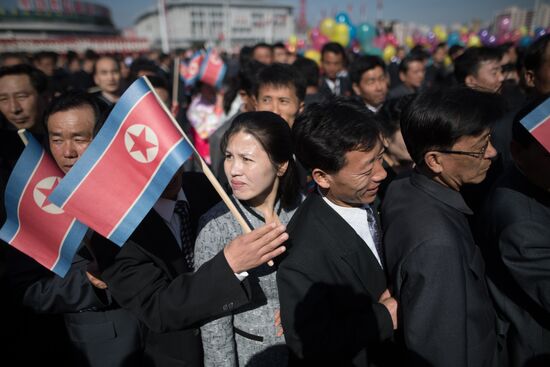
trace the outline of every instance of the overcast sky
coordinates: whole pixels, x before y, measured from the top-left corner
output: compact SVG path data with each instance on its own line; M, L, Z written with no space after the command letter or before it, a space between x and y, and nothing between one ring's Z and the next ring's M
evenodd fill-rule
M431 25L438 24L466 23L475 18L485 21L491 20L495 12L509 6L516 6L527 9L533 9L536 0L384 0L383 5L383 19L394 19ZM329 16L336 12L352 10L350 14L353 22L358 23L365 21L371 22L375 20L376 12L376 0L308 0L307 5L307 20L312 25L317 25L323 15ZM113 19L117 27L122 28L133 25L136 18L149 8L156 6L157 0L93 0L94 2L104 4L111 8ZM261 2L291 4L295 6L295 15L299 14L299 0L256 0Z

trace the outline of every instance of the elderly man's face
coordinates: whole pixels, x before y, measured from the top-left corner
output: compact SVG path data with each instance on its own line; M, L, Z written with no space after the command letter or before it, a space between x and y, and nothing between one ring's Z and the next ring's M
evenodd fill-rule
M34 126L38 119L41 111L40 96L32 84L29 76L25 74L17 74L15 75L6 75L0 79L0 111L8 121L18 129L29 129Z

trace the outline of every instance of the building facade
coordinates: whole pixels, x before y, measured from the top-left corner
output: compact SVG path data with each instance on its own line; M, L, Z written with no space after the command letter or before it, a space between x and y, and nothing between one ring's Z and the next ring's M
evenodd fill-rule
M207 44L214 44L226 49L263 42L270 43L287 40L290 35L294 33L295 23L293 17L293 6L275 4L260 0L175 0L166 2L165 6L168 40L171 49L185 48ZM161 43L161 23L158 15L159 11L155 8L150 10L139 16L135 23L134 28L137 36L149 39L153 48L160 48Z

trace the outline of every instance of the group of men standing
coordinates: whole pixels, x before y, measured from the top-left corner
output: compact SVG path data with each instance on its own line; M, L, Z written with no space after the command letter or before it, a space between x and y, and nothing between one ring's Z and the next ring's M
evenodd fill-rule
M173 243L185 220L172 218L178 201L187 201L193 224L211 204L195 198L210 196L194 189L208 186L197 177L182 181L198 183L186 188L178 175L167 188L157 206L150 213L121 251L100 239L87 238L65 278L54 277L26 260L19 260L15 274L23 303L39 312L63 313L72 343L81 351L79 365L134 365L139 362L154 365L202 364L196 326L202 321L245 306L251 299L242 273L276 257L282 328L291 354L289 365L425 366L546 366L550 361L550 294L549 284L550 216L550 154L519 122L550 93L550 36L544 36L531 45L524 57L525 81L535 97L519 113L505 109L505 98L499 94L504 78L500 70L502 54L491 49L467 49L454 63L457 85L425 91L410 99L399 118L402 141L415 168L393 177L380 205L377 193L388 175L387 151L391 151L381 115L388 98L387 68L383 61L371 55L356 58L345 72L346 54L336 44L328 44L321 54L326 77L311 90L296 72L277 64L261 70L254 87L242 91L255 102L255 108L272 111L282 116L292 128L295 158L314 185L287 227L269 225L237 238L201 269L190 268L180 252L154 246L158 238ZM105 85L97 99L78 93L45 106L39 101L45 88L40 76L30 67L20 66L0 70L0 111L11 124L45 134L52 155L62 171L68 172L91 142L100 125L102 104L115 103L118 95L108 87L114 83L105 70ZM414 53L402 59L399 69L402 87L392 89L396 97L418 92L424 78L425 62ZM315 93L322 103L302 104ZM36 122L44 111L44 129ZM356 99L339 97L354 92ZM171 249L182 248L181 239ZM98 70L96 84L103 83ZM105 65L115 61L105 57Z

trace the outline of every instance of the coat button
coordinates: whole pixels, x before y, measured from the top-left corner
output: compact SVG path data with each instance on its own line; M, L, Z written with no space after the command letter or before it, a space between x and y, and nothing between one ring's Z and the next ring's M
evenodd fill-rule
M228 305L229 310L232 310L234 307L234 303L232 302L231 301Z
M228 305L226 304L224 304L222 308L223 311L227 311L228 309Z

